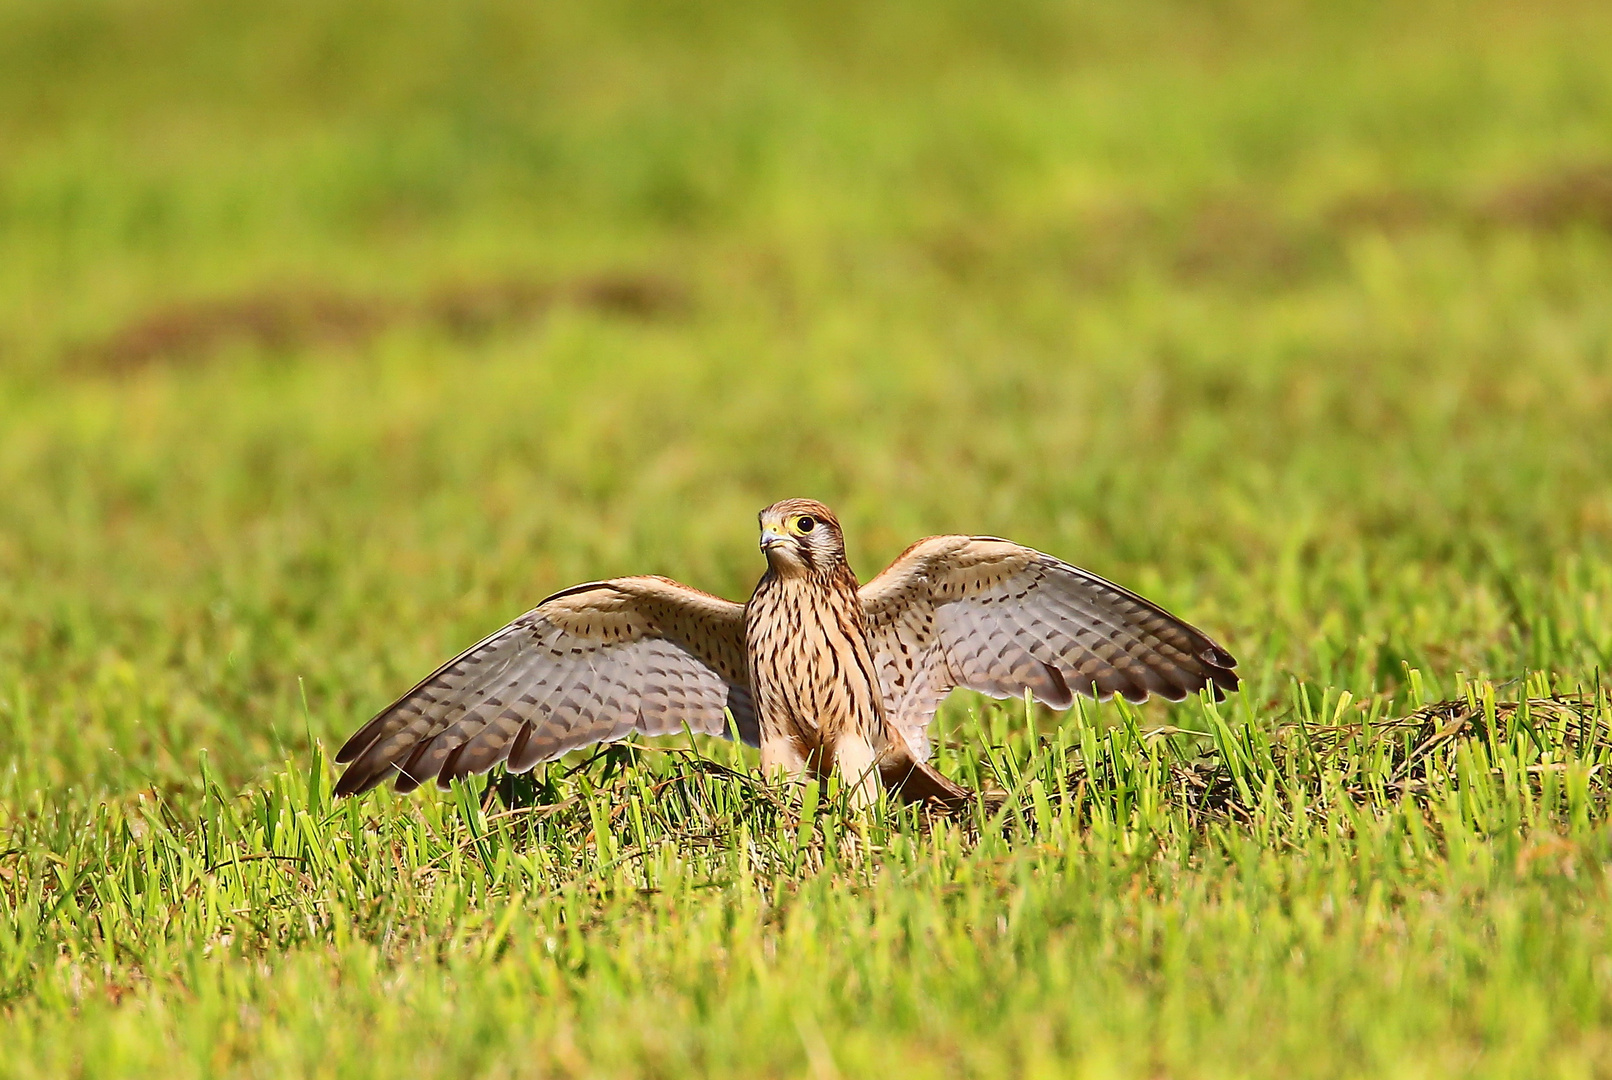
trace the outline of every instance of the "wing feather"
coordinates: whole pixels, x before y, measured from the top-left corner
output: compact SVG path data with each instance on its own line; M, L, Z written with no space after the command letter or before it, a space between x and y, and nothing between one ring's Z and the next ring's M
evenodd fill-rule
M464 776L484 772L504 760L517 773L579 747L624 738L636 732L655 735L685 730L727 736L730 711L742 738L754 746L758 735L745 661L742 606L657 577L632 577L582 585L558 593L443 666L373 718L348 740L335 759L348 765L336 787L337 795L359 794L393 777L401 792L433 779L443 787Z
M1053 708L1068 708L1075 692L1103 699L1118 694L1136 702L1156 694L1176 701L1206 688L1218 699L1238 686L1235 659L1205 634L1129 590L1036 550L993 537L937 536L917 542L860 590L888 714L920 758L928 756L928 727L940 702L955 685L999 697L1015 697L1027 690Z

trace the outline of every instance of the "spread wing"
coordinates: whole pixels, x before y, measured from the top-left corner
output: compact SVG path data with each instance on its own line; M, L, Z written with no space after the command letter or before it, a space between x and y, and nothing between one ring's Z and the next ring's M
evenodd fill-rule
M729 734L724 709L730 711L742 739L754 746L758 738L745 661L742 606L659 577L632 577L576 586L558 593L446 664L377 715L348 740L335 759L348 765L335 789L338 796L364 792L395 775L397 790L406 792L435 777L440 787L506 760L509 771L521 773L577 747L624 738L634 732L657 736L689 729L704 734Z
M1034 549L990 537L936 536L917 542L860 590L888 715L921 761L929 754L928 726L941 700L956 685L999 697L1014 697L1029 689L1038 700L1054 708L1068 708L1077 692L1105 699L1117 693L1134 702L1155 693L1175 701L1208 687L1217 699L1238 686L1234 658L1206 635L1132 592Z

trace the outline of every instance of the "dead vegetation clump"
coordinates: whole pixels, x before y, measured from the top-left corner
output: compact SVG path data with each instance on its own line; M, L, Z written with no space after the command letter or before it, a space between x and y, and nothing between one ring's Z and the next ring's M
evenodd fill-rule
M1571 167L1544 174L1498 190L1480 205L1480 212L1493 223L1537 230L1559 230L1581 224L1612 232L1612 161Z
M673 280L649 275L612 274L553 283L516 279L440 287L413 299L353 294L321 287L274 288L237 296L175 302L135 317L99 341L75 348L69 355L70 366L82 371L123 374L163 361L196 362L233 346L274 353L317 347L359 347L398 326L422 327L461 340L473 340L534 322L558 306L567 305L611 316L646 320L682 313L691 303L685 289Z
M1221 193L1175 213L1131 204L1092 211L1072 221L1026 230L995 230L979 225L953 226L922 239L918 247L937 270L966 286L987 281L1007 265L1051 263L1078 285L1100 287L1120 279L1139 265L1154 265L1181 281L1293 279L1341 264L1341 251L1350 237L1373 233L1398 236L1433 228L1453 228L1475 236L1507 230L1549 233L1581 227L1612 233L1612 162L1569 166L1539 173L1473 196L1406 187L1354 192L1311 215L1280 213L1254 193Z
M1290 813L1297 804L1319 813L1341 801L1365 810L1390 810L1406 802L1421 803L1481 776L1490 782L1512 773L1540 794L1550 773L1558 776L1575 767L1590 779L1599 776L1612 751L1606 696L1555 694L1509 701L1473 696L1432 703L1399 718L1347 725L1286 724L1268 735L1222 740L1186 752L1174 747L1163 755L1162 774L1148 781L1135 747L1098 761L1076 761L1062 783L1080 813L1089 815L1091 803L1135 805L1142 785L1158 782L1161 796L1183 810L1197 827L1218 823L1249 823L1262 816ZM1190 733L1171 728L1145 733L1145 739ZM1602 804L1609 796L1603 785L1596 785L1591 798Z

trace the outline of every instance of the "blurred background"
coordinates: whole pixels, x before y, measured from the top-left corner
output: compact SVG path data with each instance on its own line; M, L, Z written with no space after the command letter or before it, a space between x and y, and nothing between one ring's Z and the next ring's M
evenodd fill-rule
M183 783L205 747L218 774L240 781L351 728L433 665L566 583L650 571L739 598L760 574L753 513L778 497L814 495L840 510L863 578L929 531L1003 533L1153 595L1233 646L1249 678L1246 708L1275 719L1297 693L1394 694L1411 664L1447 693L1457 673L1547 671L1567 686L1596 678L1612 647L1612 7L1600 2L973 2L426 3L421 0L0 0L0 757L7 804Z

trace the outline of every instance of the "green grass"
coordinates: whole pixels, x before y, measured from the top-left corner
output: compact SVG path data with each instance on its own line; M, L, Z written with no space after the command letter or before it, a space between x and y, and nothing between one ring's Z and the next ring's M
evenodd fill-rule
M1604 1076L1612 1049L1612 706L1612 65L1612 16L1602 4L1163 3L603 4L0 1L0 1076ZM828 791L795 798L759 786L748 750L687 741L551 765L512 809L484 786L331 804L329 748L433 664L570 582L649 571L738 598L759 576L754 511L793 494L839 509L863 577L925 532L1009 535L1139 589L1211 632L1239 656L1246 689L1226 702L1047 712L957 694L941 711L944 771L1013 793L999 818L931 822L893 808L858 821Z

